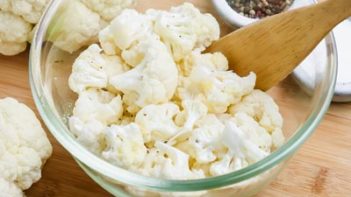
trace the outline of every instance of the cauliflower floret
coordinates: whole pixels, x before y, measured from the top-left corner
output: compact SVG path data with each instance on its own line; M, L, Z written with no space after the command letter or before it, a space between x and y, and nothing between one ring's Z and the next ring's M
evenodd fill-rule
M90 9L95 12L99 14L104 20L109 21L110 21L118 15L123 9L132 5L135 3L135 0L79 0L82 2Z
M0 10L0 53L4 55L14 55L19 53L25 50L26 49L28 36L30 33L32 29L32 25L29 23L25 21L19 16L13 14L10 12Z
M209 14L203 14L196 8L192 4L188 3L185 3L179 6L173 7L169 12L165 11L151 10L146 11L147 15L154 20L154 31L160 36L162 40L166 45L176 61L178 61L182 59L189 54L194 50L198 50L202 51L212 43L213 41L218 39L220 35L220 31L219 24L213 16Z
M260 126L266 129L268 133L272 135L272 142L274 148L279 148L284 142L284 136L282 131L283 121L281 114L279 112L279 108L272 98L267 94L259 90L254 90L252 93L243 98L242 102L239 103L230 107L230 113L234 115L237 113L245 113L252 118L258 122Z
M195 122L207 114L208 109L207 108L204 104L197 100L183 100L182 103L183 111L176 116L176 123L180 126L182 127L180 132L178 133L169 140L169 143L173 143L174 139L175 140L179 141L188 136L193 129Z
M283 122L282 117L279 112L279 108L272 98L266 93L259 90L255 90L250 94L243 98L242 102L239 103L230 107L230 114L234 114L238 112L246 113L257 121L258 121L260 125L266 129L271 133L277 128L282 128Z
M183 126L186 130L192 130L196 121L207 114L208 110L206 106L201 102L197 100L183 100L182 103L183 111L179 114L177 115L177 119L176 119L178 124Z
M136 106L141 108L147 105L165 103L173 97L178 81L178 70L169 53L168 53L164 44L155 38L152 38L142 41L138 44L138 48L144 53L143 58L139 64L133 69L124 73L111 78L110 83L118 90L124 93L124 102L129 106Z
M218 176L222 175L238 170L247 166L248 164L245 160L238 158L234 158L229 155L224 155L221 159L215 162L210 165L210 175L213 176Z
M104 138L105 132L104 134L105 127L102 123L96 120L92 120L85 122L84 122L77 117L73 116L69 118L69 126L70 130L75 136L80 143L95 153L101 153L101 152L104 148Z
M134 10L126 9L119 15L115 19L111 21L111 24L101 31L99 35L99 40L102 47L106 54L111 55L118 54L118 51L123 50L130 48L134 44L141 41L152 35L152 28L151 21L143 15Z
M217 145L222 142L220 142L224 127L224 125L219 121L215 115L209 114L196 121L195 128L191 133L187 140L183 142L176 145L176 147L192 156L198 164L205 164L214 161L217 157L216 153L220 152L221 147Z
M83 46L87 46L95 41L99 31L102 27L102 22L99 15L93 12L80 2L76 0L65 2L59 9L57 13L59 13L50 24L48 35L48 40L53 42L55 46L63 50L71 53L77 50Z
M247 76L242 78L230 71L216 70L219 68L225 68L225 65L221 66L217 65L207 66L200 64L198 65L194 65L191 71L189 76L181 78L181 84L178 88L177 94L182 100L189 99L198 99L202 101L207 106L210 113L222 113L226 112L229 106L236 103L240 102L241 98L246 95L250 93L253 89L255 84L256 77L254 73L251 73ZM205 56L206 60L209 56ZM200 63L203 61L198 61L196 62Z
M179 64L178 65L179 70L180 70L182 75L185 76L189 76L194 66L198 66L196 65L203 66L209 68L213 70L224 71L228 70L228 61L226 57L221 53L220 52L210 53L201 54L199 51L193 51L190 55L186 56L183 61Z
M14 182L20 189L28 189L32 184L40 179L41 175L41 168L52 152L52 147L46 136L46 135L34 113L27 107L23 104L18 103L17 101L11 98L8 98L0 100L0 170L0 176L10 182Z
M179 113L179 107L172 103L164 103L166 104L154 105L149 105L145 107L138 112L136 116L135 121L142 129L145 142L155 141L160 140L165 141L167 140L178 132L178 128L175 124L173 120L174 116Z
M0 187L1 197L23 197L24 195L20 189L12 182L6 180L1 177L0 178Z
M80 93L90 87L97 88L107 88L109 84L108 82L111 77L122 73L127 70L127 68L119 57L115 56L108 56L102 53L101 49L98 45L94 44L89 47L89 48L82 52L79 56L75 61L72 68L72 72L69 78L69 85L72 90L77 93Z
M143 175L175 180L180 179L195 179L204 177L204 173L200 170L190 170L189 165L189 156L185 153L167 144L160 142L155 142L155 148L148 151L148 153L143 163L143 167L137 170L143 174Z
M143 163L146 155L147 150L144 144L143 137L141 132L137 124L132 123L124 126L118 126L114 125L106 129L106 136L105 138L107 147L102 153L102 157L107 160L117 165L129 168L132 166L137 166Z
M267 156L269 153L264 151L256 144L239 128L237 126L234 122L235 121L229 121L225 122L225 127L223 131L222 139L221 140L225 146L229 149L229 154L234 157L238 157L240 159L246 159L247 162L251 164L260 160Z
M272 139L270 135L265 128L261 127L253 118L244 113L240 112L239 112L234 115L234 119L233 120L238 128L243 132L248 139L249 140L255 144L258 145L259 148L268 153L271 153Z
M116 96L107 91L96 89L88 89L80 94L78 99L75 104L73 111L73 116L77 117L84 122L90 121L92 120L96 120L100 122L104 125L111 124L117 122L120 117L121 117L123 112L122 101L120 96Z
M26 21L32 24L34 24L38 23L41 16L46 6L49 2L49 0L1 0L5 2L1 3L3 6L0 5L0 9L1 9L12 12L16 15L20 16Z
M25 42L20 43L10 42L0 42L0 54L4 55L9 56L15 55L25 50L27 46L27 43Z

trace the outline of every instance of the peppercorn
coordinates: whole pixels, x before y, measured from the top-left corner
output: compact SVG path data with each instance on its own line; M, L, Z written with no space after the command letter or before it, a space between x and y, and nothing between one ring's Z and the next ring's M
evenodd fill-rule
M292 4L293 0L227 0L228 4L236 11L242 15L245 16L252 18L263 18L265 17L274 15L279 13L285 10Z

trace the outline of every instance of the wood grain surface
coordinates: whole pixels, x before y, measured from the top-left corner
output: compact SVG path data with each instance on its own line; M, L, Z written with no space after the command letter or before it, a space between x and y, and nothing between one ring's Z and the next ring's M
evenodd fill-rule
M285 169L272 184L259 194L258 197L346 197L351 195L351 103L344 104L332 104L323 121L312 136L291 160ZM25 192L28 197L106 197L111 196L89 178L78 166L66 150L47 132L54 149L54 153L45 166L43 170L42 179ZM11 57L5 57L0 55L0 98L7 97L13 97L26 104L30 107L38 114L33 101L28 81L28 51L17 56ZM201 1L203 10L212 11L208 1ZM151 0L144 0L145 4Z

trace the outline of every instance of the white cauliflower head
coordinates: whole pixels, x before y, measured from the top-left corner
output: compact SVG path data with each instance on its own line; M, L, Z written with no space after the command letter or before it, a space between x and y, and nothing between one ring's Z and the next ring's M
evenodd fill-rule
M112 55L116 54L118 51L123 50L130 48L134 44L136 44L141 41L152 35L152 28L151 21L143 15L134 10L126 9L119 15L115 19L111 21L111 24L101 31L99 35L99 40L101 45L103 49L107 54Z
M127 70L127 68L119 57L115 56L108 56L102 53L101 49L97 44L93 44L80 54L78 58L75 61L72 67L72 72L69 78L69 83L70 89L77 93L84 91L88 88L108 88L109 80L112 76L120 74Z
M147 11L147 15L154 20L154 31L160 36L162 40L166 45L169 51L172 53L175 60L178 61L182 59L194 50L200 50L202 51L212 43L213 41L218 39L220 35L220 30L219 25L215 18L209 14L203 14L196 8L192 4L188 3L185 3L179 6L171 8L169 12L166 11L150 10Z
M96 89L88 89L80 94L78 99L75 104L73 111L73 116L77 117L84 122L87 122L92 120L96 120L100 122L104 125L108 125L109 124L118 122L118 119L122 116L123 110L121 98L120 96L116 96L113 94L107 91Z
M39 20L43 12L49 1L50 0L0 0L0 54L11 56L11 55L15 55L25 50L27 46L27 41L30 41L33 27Z
M135 0L79 0L84 3L88 8L97 13L106 21L110 21L116 17L123 9L129 7L135 3Z
M0 54L7 55L14 55L19 53L25 50L27 45L27 40L30 33L32 29L32 25L21 18L21 17L10 12L4 11L0 9Z
M102 153L102 157L107 160L119 166L130 168L128 167L133 166L137 166L143 163L147 150L144 144L143 137L140 129L137 124L132 123L128 125L120 126L114 125L106 129L106 135L105 139L106 143L106 149Z
M208 111L212 113L222 113L226 112L229 106L236 103L240 102L241 98L246 95L250 93L253 89L255 84L256 77L254 73L250 73L247 77L240 77L234 73L230 71L223 71L224 67L225 69L227 65L223 60L224 65L210 64L210 62L203 64L193 65L189 76L181 78L181 84L178 88L178 97L183 100L186 99L199 99L208 107ZM193 63L202 63L207 61L200 61L198 60ZM208 53L207 56L201 55L208 60Z
M149 105L143 108L138 112L136 116L135 121L141 128L143 132L145 142L155 141L160 140L165 141L177 133L179 128L175 124L173 120L175 116L179 113L179 107L172 103L164 103L166 104L154 105Z
M136 48L140 48L136 51L143 51L143 57L139 64L135 66L135 68L122 74L111 77L110 83L118 90L124 93L124 102L129 106L137 106L141 108L150 104L157 104L166 102L173 97L178 81L178 70L172 58L161 41L160 41L155 38L151 38L144 41L141 41Z
M31 110L23 104L18 103L17 101L11 98L7 98L0 100L0 176L10 182L14 182L20 189L28 189L32 184L40 179L41 175L41 168L52 152L52 148L40 123Z
M3 0L0 4L0 9L11 12L21 17L26 21L32 24L34 24L38 23L41 16L44 11L44 10L49 2L49 0Z
M23 197L24 195L21 189L20 189L12 182L8 181L1 177L0 178L0 188L1 196L4 197Z

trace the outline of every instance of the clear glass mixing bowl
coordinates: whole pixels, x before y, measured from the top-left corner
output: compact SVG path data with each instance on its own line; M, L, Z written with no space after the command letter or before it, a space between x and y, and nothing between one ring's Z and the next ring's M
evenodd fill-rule
M312 94L306 94L294 80L293 78L289 77L268 92L276 101L284 118L284 133L287 140L283 146L264 159L243 169L221 176L197 180L188 180L184 181L166 180L142 176L110 164L92 153L76 141L67 126L67 117L71 114L76 95L69 89L67 80L71 70L72 63L79 53L70 54L60 50L45 40L49 37L54 29L66 28L61 24L56 22L55 17L60 17L59 8L72 1L64 1L56 0L51 3L40 24L32 44L30 55L30 82L35 102L44 121L52 134L73 156L86 173L99 184L113 195L120 196L217 196L251 196L259 192L275 178L295 152L313 132L327 110L333 94L336 77L337 65L335 45L332 35L327 36L325 40L326 52L319 57L326 60L324 65L316 65L319 73L314 82L315 85ZM137 2L136 8L140 10L147 8L168 8L172 5L181 4L181 0L168 1L158 0L143 0ZM205 12L212 11L210 1L192 0L195 5ZM222 24L223 35L228 32L228 28Z

